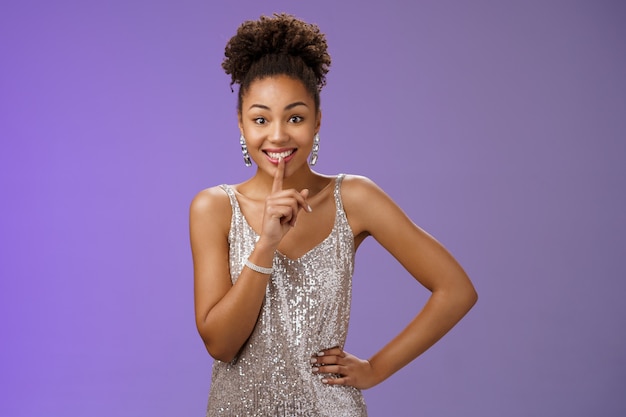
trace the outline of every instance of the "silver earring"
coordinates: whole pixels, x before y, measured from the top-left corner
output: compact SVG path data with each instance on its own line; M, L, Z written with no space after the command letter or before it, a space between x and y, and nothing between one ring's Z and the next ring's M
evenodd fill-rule
M318 159L319 144L320 138L318 133L316 133L314 137L313 145L312 150L309 161L311 166L315 165Z
M244 136L242 134L240 137L240 141L241 149L245 165L249 168L252 164L250 156L248 152L247 147Z

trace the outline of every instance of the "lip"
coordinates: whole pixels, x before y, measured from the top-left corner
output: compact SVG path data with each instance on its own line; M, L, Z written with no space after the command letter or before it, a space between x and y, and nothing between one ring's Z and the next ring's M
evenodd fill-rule
M277 165L279 161L276 159L271 158L267 152L278 153L290 151L293 151L290 155L284 158L285 163L289 162L295 156L297 152L297 148L284 148L280 149L267 149L263 150L263 152L270 163Z

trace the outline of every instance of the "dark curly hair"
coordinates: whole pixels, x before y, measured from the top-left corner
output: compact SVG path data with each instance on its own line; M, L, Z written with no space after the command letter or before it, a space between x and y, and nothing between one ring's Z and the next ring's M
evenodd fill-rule
M320 105L320 92L326 81L326 75L332 62L328 53L325 36L316 25L307 23L291 15L282 13L273 15L273 17L261 16L259 20L246 21L240 25L235 36L230 39L225 48L225 57L222 66L226 73L231 75L231 89L234 84L239 84L238 101L238 110L241 111L242 98L253 81L270 76L285 75L301 81L314 100L317 110Z

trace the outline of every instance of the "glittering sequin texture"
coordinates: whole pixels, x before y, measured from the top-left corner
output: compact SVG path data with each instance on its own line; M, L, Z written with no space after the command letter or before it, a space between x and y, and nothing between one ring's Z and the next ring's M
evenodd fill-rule
M335 222L331 233L318 245L298 259L290 259L277 251L273 261L274 271L267 287L265 300L255 329L235 360L230 363L214 360L207 416L264 416L268 417L287 416L309 416L362 417L367 415L366 408L361 392L353 387L325 385L320 381L323 376L312 373L310 358L318 351L337 346L344 346L350 314L351 282L354 266L354 239L341 202L340 189L343 176L339 175L335 181L334 194L336 209ZM233 211L229 237L231 279L235 282L258 237L242 214L233 189L222 185L230 199Z

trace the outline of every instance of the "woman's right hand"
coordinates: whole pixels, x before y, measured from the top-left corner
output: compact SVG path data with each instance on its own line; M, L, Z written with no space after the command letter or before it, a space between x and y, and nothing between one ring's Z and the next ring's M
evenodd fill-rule
M309 193L309 189L303 189L301 192L294 189L283 190L283 181L285 169L285 161L280 157L274 177L271 194L266 199L263 218L261 237L266 243L277 248L280 242L287 232L296 225L297 216L302 208L310 213L311 209L306 200Z

